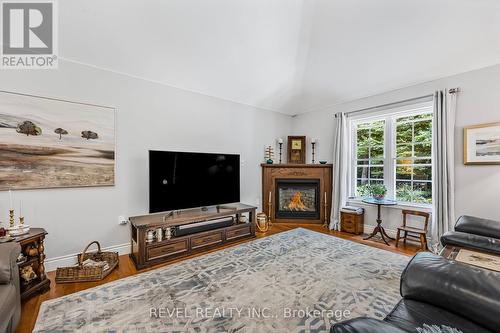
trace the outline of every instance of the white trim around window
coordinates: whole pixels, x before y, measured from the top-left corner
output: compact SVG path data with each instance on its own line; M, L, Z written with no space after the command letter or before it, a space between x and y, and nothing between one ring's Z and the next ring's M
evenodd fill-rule
M408 117L433 112L433 102L422 102L420 103L392 108L364 114L350 116L348 120L349 136L349 142L351 142L350 151L350 166L348 172L348 176L350 180L349 195L348 201L359 202L361 198L356 198L357 170L358 163L357 154L357 126L362 123L373 122L381 120L385 120L384 135L384 152L383 156L384 176L383 180L388 190L387 197L395 198L396 180L396 166L397 162L396 155L396 119L403 117ZM397 206L406 207L412 207L430 209L433 205L429 203L402 202ZM371 155L368 155L368 159L364 159L362 163L371 163ZM370 169L368 167L368 178L371 178ZM412 142L412 152L414 152L414 142ZM430 157L432 165L433 159L433 153ZM411 159L418 160L413 155ZM413 174L411 180L413 182Z

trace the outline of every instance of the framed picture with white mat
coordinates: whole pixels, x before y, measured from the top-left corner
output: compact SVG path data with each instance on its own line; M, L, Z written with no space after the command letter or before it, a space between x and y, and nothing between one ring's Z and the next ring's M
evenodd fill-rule
M500 122L492 123L469 126L464 128L464 164L500 164Z

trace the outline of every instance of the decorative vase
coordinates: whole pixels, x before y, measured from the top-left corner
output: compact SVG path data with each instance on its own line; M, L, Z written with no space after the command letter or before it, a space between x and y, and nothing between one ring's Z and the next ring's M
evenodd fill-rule
M373 195L374 198L378 200L383 200L385 198L385 194L382 195L380 194L376 195Z
M273 164L273 160L271 159L269 159L265 162L268 164Z

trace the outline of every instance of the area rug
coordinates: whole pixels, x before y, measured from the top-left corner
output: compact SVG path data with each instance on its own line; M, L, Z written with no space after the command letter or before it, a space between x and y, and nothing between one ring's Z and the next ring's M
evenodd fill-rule
M42 303L34 332L327 332L332 324L339 321L363 315L375 318L383 318L399 300L399 278L410 257L408 257L312 231L298 228L143 273Z

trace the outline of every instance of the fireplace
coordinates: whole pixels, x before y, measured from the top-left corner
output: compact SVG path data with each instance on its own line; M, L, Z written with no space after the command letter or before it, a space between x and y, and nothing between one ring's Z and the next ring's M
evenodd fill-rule
M277 203L275 213L275 218L298 219L310 219L315 220L320 218L320 179L275 179L275 187L276 191L275 195Z
M272 164L262 163L262 207L263 211L273 223L308 223L328 225L330 221L330 216L332 192L332 184L333 164Z

